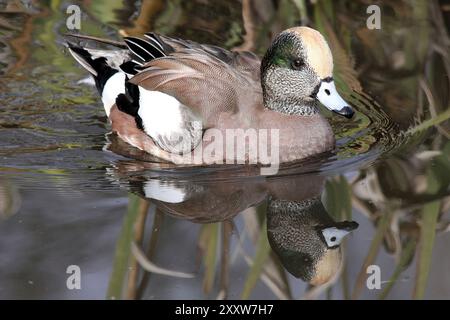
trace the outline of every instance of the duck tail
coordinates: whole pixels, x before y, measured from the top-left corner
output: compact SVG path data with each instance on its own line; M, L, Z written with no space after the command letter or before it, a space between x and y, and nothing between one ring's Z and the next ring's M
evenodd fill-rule
M98 75L99 70L98 66L98 62L96 62L92 59L92 55L85 49L79 46L69 42L67 42L67 47L70 53L76 61L95 77L99 76Z
M75 60L89 72L93 76L95 80L96 86L100 94L102 94L105 85L109 78L113 75L119 71L110 65L109 65L106 57L100 56L96 57L91 51L91 50L72 43L67 41L67 47L69 51Z

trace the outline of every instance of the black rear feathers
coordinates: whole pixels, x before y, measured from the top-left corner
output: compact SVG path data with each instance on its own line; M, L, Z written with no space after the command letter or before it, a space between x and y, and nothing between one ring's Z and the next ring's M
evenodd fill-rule
M127 80L125 83L125 94L119 94L116 99L116 104L119 110L132 116L135 118L136 124L139 129L143 130L142 120L138 114L139 106L139 87L131 83Z
M150 33L145 33L145 39L134 37L124 37L125 44L120 46L114 42L114 45L121 48L126 47L129 51L129 60L122 63L119 68L124 72L130 75L134 75L143 69L143 66L148 62L154 59L166 56L166 53L172 52L173 48L165 43L156 34ZM101 57L94 59L88 49L85 49L78 45L68 42L67 43L70 52L74 58L98 80L97 87L101 93L106 82L113 74L120 70L116 67L112 68L107 62L107 58ZM98 38L78 35L69 35L77 38L94 40L98 42L102 42L107 41Z
M119 94L115 101L119 110L135 117L138 127L142 129L142 121L138 115L139 103L139 90L138 86L132 84L127 80L145 68L145 64L155 59L160 58L173 51L172 47L164 42L158 35L151 33L146 33L144 39L133 37L128 37L124 38L125 44L118 43L87 36L71 35L76 38L86 39L113 45L120 48L114 57L114 51L109 51L105 50L105 56L99 56L100 50L88 49L72 43L67 42L68 49L74 58L86 69L94 76L97 89L102 96L105 85L108 79L118 72L123 72L127 74L125 77L125 94ZM110 61L106 57L110 58L124 59L117 61ZM124 49L129 48L127 53ZM112 62L115 64L109 65ZM125 54L121 51L125 51Z
M122 71L130 75L134 75L144 68L144 64L158 58L166 56L166 52L170 52L172 48L166 45L153 33L145 34L146 39L144 39L133 37L125 37L124 40L133 57L133 59L123 63L120 67ZM134 117L138 128L144 130L142 120L138 114L139 106L139 90L138 86L134 85L127 80L125 84L126 90L126 94L120 94L116 99L116 104L119 110Z
M113 75L119 71L112 68L108 65L105 57L100 57L92 60L92 55L85 49L79 46L69 42L67 42L68 48L73 57L86 69L93 75L95 80L96 86L101 96L102 95L103 89L108 79Z

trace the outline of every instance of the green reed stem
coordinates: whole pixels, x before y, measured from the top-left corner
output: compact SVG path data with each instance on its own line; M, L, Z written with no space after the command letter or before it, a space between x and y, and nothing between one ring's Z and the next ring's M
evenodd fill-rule
M111 274L107 291L107 299L121 299L125 277L126 277L131 248L131 243L133 239L135 221L139 213L139 204L141 199L137 196L129 193L129 200L127 213L124 219L122 229L117 242L112 272Z

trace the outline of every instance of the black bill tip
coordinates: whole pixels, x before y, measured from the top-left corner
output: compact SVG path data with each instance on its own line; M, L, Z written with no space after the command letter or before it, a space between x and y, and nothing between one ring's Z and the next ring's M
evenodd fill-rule
M339 110L333 110L334 112L347 118L347 119L351 119L355 113L351 107L347 106L346 106Z
M354 230L358 228L359 226L359 224L357 222L353 221L341 221L343 222L339 222L336 224L338 229L349 231L349 232Z

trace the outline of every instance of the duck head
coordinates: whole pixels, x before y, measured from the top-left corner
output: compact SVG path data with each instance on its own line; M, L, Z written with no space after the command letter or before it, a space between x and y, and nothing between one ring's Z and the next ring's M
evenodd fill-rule
M285 268L293 275L313 285L320 285L330 282L339 271L342 265L342 252L340 246L343 240L350 232L358 227L357 223L353 221L336 222L329 216L318 197L301 201L294 201L274 199L269 200L267 215L267 226L268 238L272 248L276 252Z
M318 100L328 109L340 115L351 118L355 111L341 98L336 89L332 75L333 69L333 60L330 48L322 35L316 30L306 27L296 27L284 31L276 37L263 58L261 66L261 76L264 99L264 103L267 108L286 114L310 115L318 112L317 106Z

